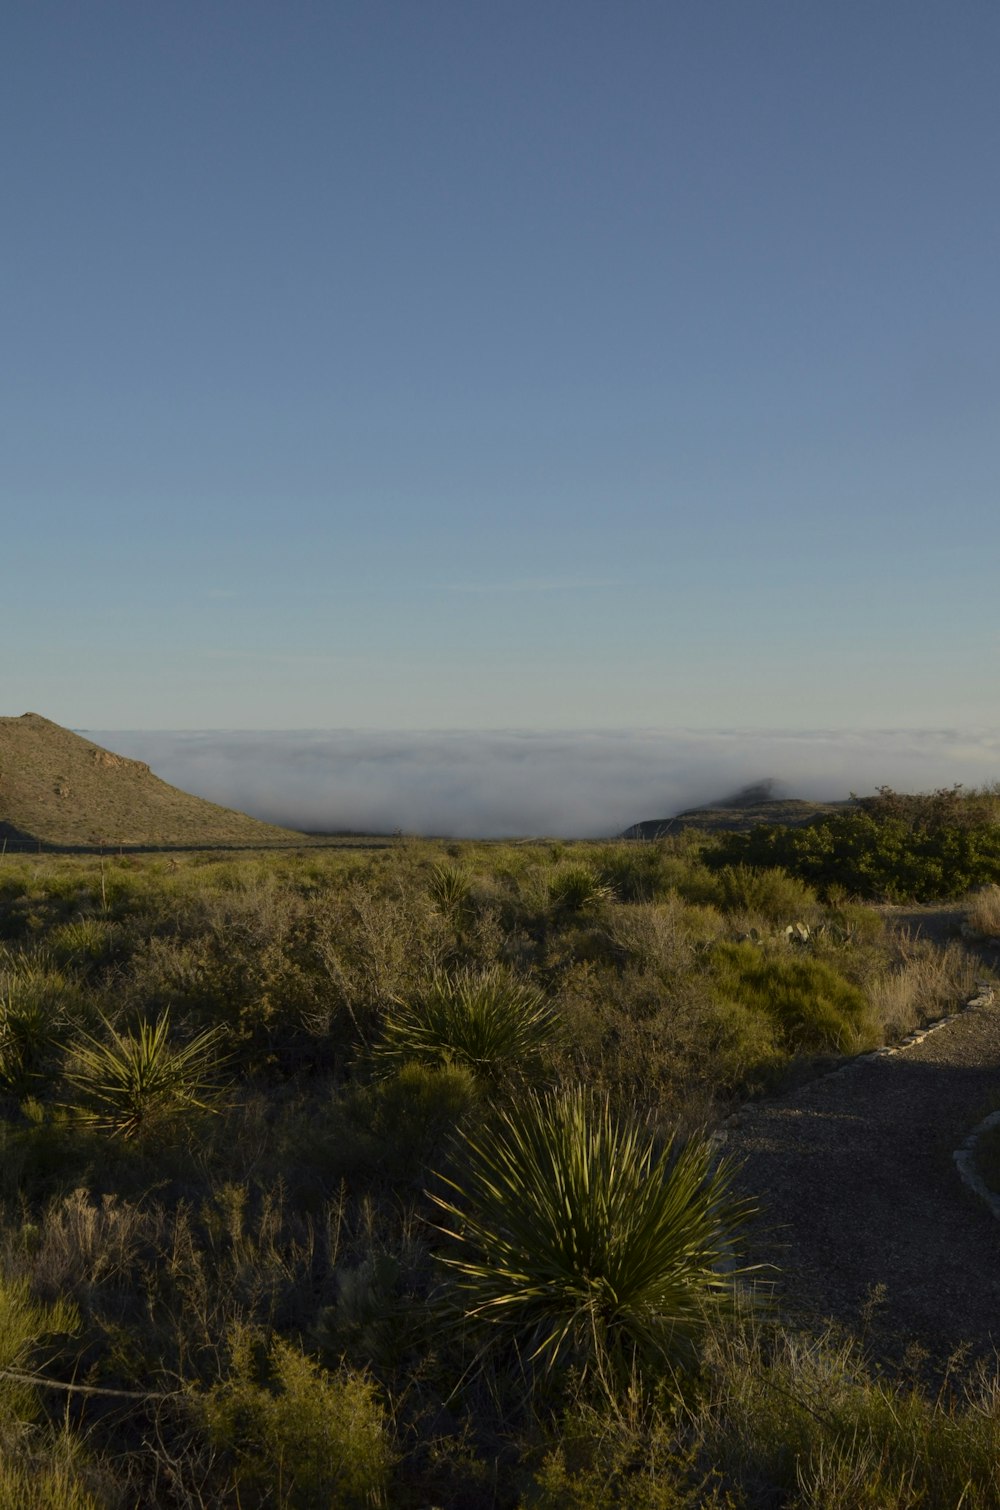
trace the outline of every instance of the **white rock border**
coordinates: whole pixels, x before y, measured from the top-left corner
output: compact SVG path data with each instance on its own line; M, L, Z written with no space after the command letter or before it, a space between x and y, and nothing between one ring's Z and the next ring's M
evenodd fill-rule
M985 1202L995 1217L1000 1221L1000 1195L994 1191L985 1183L976 1166L975 1157L976 1148L981 1135L1000 1124L1000 1109L990 1114L974 1128L960 1148L954 1152L953 1157L959 1175L965 1185Z

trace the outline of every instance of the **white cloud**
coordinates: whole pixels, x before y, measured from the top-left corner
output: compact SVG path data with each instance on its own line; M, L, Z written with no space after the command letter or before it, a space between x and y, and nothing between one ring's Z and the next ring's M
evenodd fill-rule
M584 837L616 834L639 819L667 817L686 807L717 798L755 780L774 777L778 794L820 799L838 798L886 784L911 792L959 782L969 786L1000 780L1000 731L844 731L838 732L643 730L612 732L375 732L344 730L272 732L91 732L88 737L119 752L148 761L155 773L177 787L270 820L299 828L505 837L532 834Z

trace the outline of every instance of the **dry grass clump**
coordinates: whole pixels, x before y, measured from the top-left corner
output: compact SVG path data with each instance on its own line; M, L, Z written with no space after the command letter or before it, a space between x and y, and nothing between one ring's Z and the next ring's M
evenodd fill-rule
M1000 885L993 884L982 888L973 894L965 918L965 926L970 934L984 938L1000 938Z
M868 981L867 992L883 1042L892 1042L912 1031L960 1007L974 992L977 971L975 963L958 943L950 943L942 947L904 933L898 936L895 961Z

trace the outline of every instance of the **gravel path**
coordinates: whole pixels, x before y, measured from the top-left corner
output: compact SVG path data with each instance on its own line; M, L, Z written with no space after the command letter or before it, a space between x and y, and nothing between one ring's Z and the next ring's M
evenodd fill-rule
M952 1156L975 1124L1000 1105L1000 1002L972 1009L901 1052L855 1063L844 1073L817 1080L775 1103L746 1107L729 1129L726 1150L742 1163L736 1189L755 1198L761 1211L748 1234L749 1261L778 1265L777 1298L783 1312L811 1326L831 1318L856 1333L872 1286L885 1285L885 1301L876 1308L865 1333L874 1356L897 1363L913 1342L927 1352L931 1365L940 1365L959 1345L970 1344L974 1354L991 1356L1000 1346L1000 1224L959 1179Z

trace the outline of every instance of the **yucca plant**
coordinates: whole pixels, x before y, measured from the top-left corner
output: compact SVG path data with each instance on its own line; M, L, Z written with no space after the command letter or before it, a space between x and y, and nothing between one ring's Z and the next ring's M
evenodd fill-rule
M46 950L2 948L0 952L0 1089L19 1098L35 1093L53 1068L58 1045L69 1015L78 1004L79 991L57 967L53 956Z
M558 908L571 913L580 912L606 901L613 900L614 894L610 886L602 882L589 866L576 864L562 867L550 879L548 888L551 901Z
M457 925L464 921L470 909L471 891L471 882L467 873L459 867L445 864L433 866L429 882L430 895L440 911Z
M57 1005L50 1004L36 992L11 985L0 993L0 1086L5 1092L21 1097L31 1094L50 1070L63 1020Z
M556 1016L540 990L501 966L478 972L464 971L450 977L439 976L421 1002L398 1004L387 1013L377 1057L392 1068L410 1059L433 1065L458 1065L467 1067L480 1077L494 1078L517 1068L526 1068L555 1032Z
M88 1036L76 1044L72 1066L66 1076L82 1097L72 1109L80 1119L121 1138L130 1139L188 1111L212 1109L217 1096L218 1046L223 1031L218 1028L205 1030L184 1044L170 1042L169 1010L164 1012L155 1023L141 1022L137 1032L121 1034L105 1021L106 1043Z
M450 1223L439 1229L458 1245L441 1256L453 1273L467 1320L491 1324L514 1338L521 1354L545 1370L568 1364L604 1380L623 1378L651 1363L680 1365L692 1358L696 1337L711 1312L734 1288L733 1236L750 1208L730 1195L730 1172L704 1140L658 1152L642 1127L613 1115L607 1099L580 1089L527 1096L515 1109L500 1112L489 1132L462 1135L465 1174L443 1181L450 1194L432 1196Z

